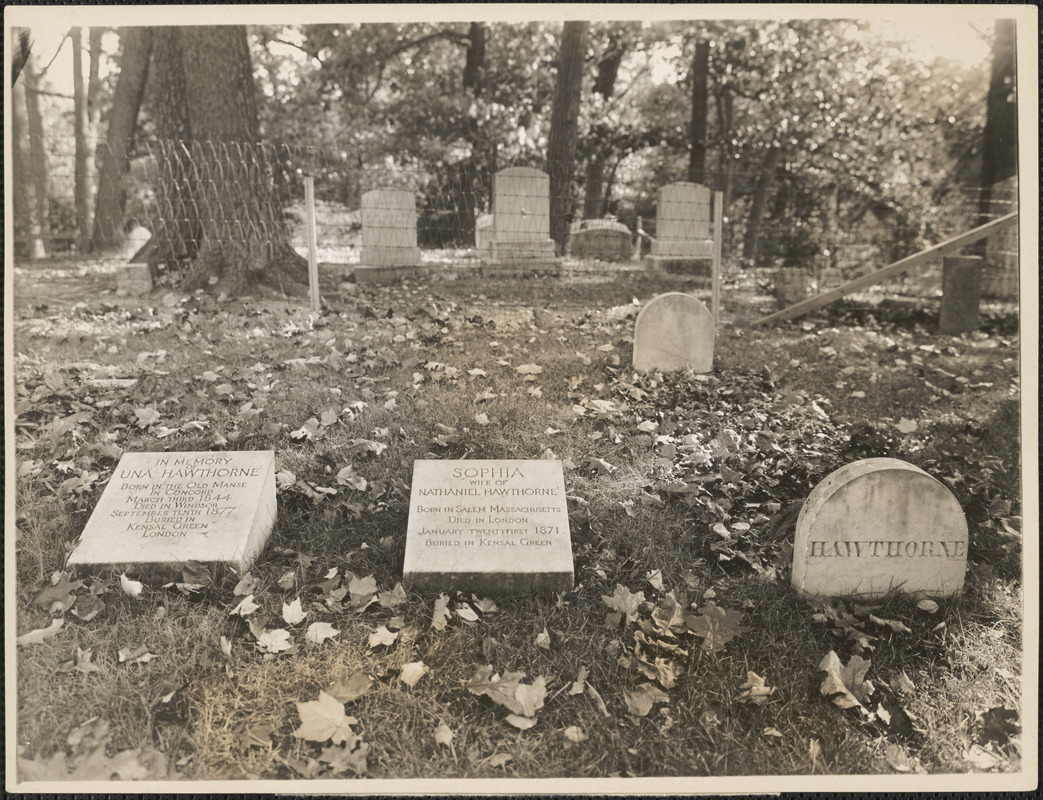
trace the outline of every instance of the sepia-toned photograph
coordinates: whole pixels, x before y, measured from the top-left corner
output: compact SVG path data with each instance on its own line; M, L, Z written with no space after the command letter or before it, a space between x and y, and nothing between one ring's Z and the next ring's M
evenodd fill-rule
M21 793L649 794L1033 790L1038 782L1039 19L1034 5L389 5L6 7L4 15L4 281L6 790Z

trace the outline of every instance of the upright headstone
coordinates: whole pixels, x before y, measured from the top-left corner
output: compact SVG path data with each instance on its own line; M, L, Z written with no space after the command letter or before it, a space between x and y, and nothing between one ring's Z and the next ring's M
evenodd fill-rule
M170 452L124 453L91 516L67 564L89 570L117 569L138 573L168 573L191 561L232 566L244 572L263 548L276 520L274 451L237 451L233 452Z
M569 592L573 587L573 563L562 464L551 460L416 460L414 464L403 575L403 582L406 589L437 592L456 590L488 594Z
M356 279L360 282L383 282L407 275L415 274L420 260L420 252L417 242L417 223L416 200L413 192L402 190L376 189L362 194L362 243L360 266L356 271Z
M914 465L892 458L871 458L850 463L830 474L811 492L797 519L791 584L804 594L816 596L856 596L876 599L896 590L913 595L950 596L962 591L967 560L968 528L964 514L953 494L939 481Z
M659 295L648 302L637 316L634 333L633 366L636 371L645 372L653 370L666 371L690 369L698 373L711 372L713 364L715 329L713 317L703 302L689 294L673 292Z
M501 170L493 176L493 222L485 264L494 268L555 269L555 254L554 241L549 237L550 219L549 176L540 170L528 167L514 167Z
M661 187L658 195L655 238L652 243L651 258L654 266L668 266L675 262L681 264L694 261L711 259L714 251L711 211L711 192L706 186L688 182L675 182Z

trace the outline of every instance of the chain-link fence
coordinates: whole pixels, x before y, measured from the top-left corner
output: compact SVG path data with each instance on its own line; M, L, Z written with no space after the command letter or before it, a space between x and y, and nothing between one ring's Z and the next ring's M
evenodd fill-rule
M116 253L126 259L148 246L150 261L174 266L193 257L205 244L242 243L273 249L287 243L304 256L308 244L304 178L314 177L316 238L320 263L360 266L404 266L430 263L531 265L562 264L573 270L603 271L639 269L666 255L668 267L700 273L717 250L725 280L753 272L771 277L799 269L810 291L826 290L1017 209L1016 184L1013 179L991 188L983 213L980 189L957 189L931 204L886 202L846 174L803 173L791 164L770 174L734 171L706 172L703 186L660 178L662 171L634 158L613 165L598 182L598 198L585 198L581 166L549 174L542 165L494 163L471 158L432 165L387 160L364 164L354 152L275 144L139 141L125 154L103 141L93 145L85 169L93 168L86 197L76 199L76 143L72 138L50 137L15 146L14 255L20 267L36 259ZM1009 230L986 244L986 291L1009 297L1017 292L1017 235ZM932 294L940 290L940 264L904 279L909 291ZM593 219L583 219L583 208L604 212Z

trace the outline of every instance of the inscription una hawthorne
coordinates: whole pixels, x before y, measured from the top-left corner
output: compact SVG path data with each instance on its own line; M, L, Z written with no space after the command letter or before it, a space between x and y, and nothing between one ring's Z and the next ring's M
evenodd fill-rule
M902 540L870 540L868 541L810 541L808 557L883 558L889 557L920 558L963 558L966 554L966 541L927 540L912 541Z

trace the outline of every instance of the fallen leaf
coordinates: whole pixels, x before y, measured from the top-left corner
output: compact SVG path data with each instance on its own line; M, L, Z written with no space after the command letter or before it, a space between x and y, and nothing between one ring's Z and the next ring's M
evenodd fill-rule
M435 600L430 626L437 631L444 630L450 617L450 613L448 608L449 596L443 593Z
M406 602L408 597L401 582L398 582L392 590L387 592L380 592L378 599L379 605L386 608L393 609Z
M237 615L244 618L258 610L261 607L252 600L254 596L251 594L241 600L233 609L229 611L229 615Z
M337 635L341 632L336 629L328 622L313 622L308 628L305 634L305 640L317 644L321 644L326 640Z
M917 422L903 417L895 426L902 434L909 434L917 431L919 426Z
M911 629L903 623L899 621L880 618L872 614L869 614L869 621L881 627L887 627L897 633L912 633Z
M864 708L863 704L874 691L873 683L863 680L872 662L856 655L852 656L847 666L843 667L835 651L830 650L819 664L819 670L827 673L820 687L820 694L832 698L833 702L841 708L850 708L855 707Z
M121 573L120 578L120 585L124 592L129 596L136 599L140 597L144 588L142 583L128 578L125 573Z
M351 702L369 691L373 684L373 679L362 671L359 670L346 677L342 674L336 682L326 689L326 693L340 701L346 703Z
M505 717L505 721L517 728L521 730L527 730L535 726L537 721L533 718L523 716L511 713Z
M551 649L551 638L545 626L541 633L537 634L534 642L536 646L549 650Z
M121 648L118 652L118 660L120 663L133 664L144 664L157 656L150 652L145 644L133 648L129 647Z
M520 682L526 675L521 671L515 672L505 671L502 677L494 671L490 664L478 668L476 672L464 685L472 694L489 696L494 702L504 706L513 713L527 717L533 717L542 706L546 697L546 680L542 677L535 678L532 684L524 684Z
M270 653L277 653L290 649L291 643L289 632L283 629L264 630L261 635L256 637L258 644L265 650Z
M155 423L160 419L160 415L156 408L152 406L135 409L136 423L139 428L146 428Z
M295 737L309 741L324 742L332 740L334 744L351 741L353 744L358 738L350 726L357 723L356 719L345 714L344 705L340 701L320 690L318 700L296 703L301 724L292 734Z
M66 672L77 671L83 674L89 674L94 673L105 674L104 668L92 662L93 652L90 648L85 650L77 647L73 659L61 663L58 668L58 672Z
M655 704L669 701L669 696L652 683L645 683L631 690L624 690L624 700L630 713L635 716L641 717L646 716Z
M578 671L577 678L572 684L569 690L569 695L577 695L582 694L585 690L585 683L588 672L586 667L581 666Z
M358 737L354 737L358 747L353 748L353 742L349 741L341 745L332 745L324 749L317 758L321 762L329 764L331 773L335 775L350 769L356 775L364 775L368 768L368 755L370 748L370 743L358 741Z
M368 647L371 649L381 646L390 647L400 635L396 632L390 631L385 625L381 625L373 632L368 636Z
M412 662L402 665L400 672L399 679L412 689L416 684L426 673L431 669L421 661Z
M489 425L490 421L488 415L484 413L479 413L475 415L475 421L478 425L483 426Z
M569 726L563 731L563 735L571 742L578 743L587 740L588 737L582 729L577 726Z
M265 723L263 724L249 725L245 727L242 741L245 746L250 747L254 746L268 748L272 746L271 734L276 730L273 725Z
M445 746L451 746L454 734L447 724L443 721L439 725L434 734L435 743Z
M939 606L937 602L929 599L924 599L917 602L917 607L925 612L933 614L939 612Z
M712 604L698 608L700 616L689 615L685 621L691 631L704 639L703 648L711 652L716 652L724 648L726 644L739 635L747 631L747 628L739 624L743 616L742 612L726 609Z
M534 364L525 364L517 367L516 370L519 374L526 375L535 375L543 372L543 368Z
M764 705L774 692L776 687L769 687L765 685L765 679L752 671L748 671L746 681L739 687L745 690L739 697L741 699L746 699L758 705Z
M469 604L461 604L456 609L456 614L462 619L469 622L478 622L480 619L475 610Z
M299 597L289 604L283 604L282 609L282 618L287 624L292 625L302 622L307 617L307 613L303 610L300 598Z
M652 587L661 592L664 588L662 573L660 569L657 569L646 573L646 578Z
M70 610L72 614L85 622L90 621L99 615L106 607L104 602L99 596L89 593L77 597Z
M645 600L643 592L632 593L621 584L617 584L612 596L602 596L603 601L612 609L623 614L628 621L634 621L638 615L638 609Z
M895 771L904 773L921 771L918 758L910 758L904 748L897 744L892 743L888 743L885 748L885 757L888 763Z
M58 580L37 593L34 599L37 605L49 613L61 613L71 607L75 601L74 592L83 586L83 581L71 581L66 573L57 573Z

